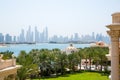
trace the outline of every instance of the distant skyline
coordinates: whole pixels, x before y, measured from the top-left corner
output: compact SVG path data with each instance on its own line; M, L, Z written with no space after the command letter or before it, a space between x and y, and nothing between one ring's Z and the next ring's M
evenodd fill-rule
M49 32L49 36L58 35L63 35L68 36L73 34L76 33L83 34L81 35L91 34L92 32L106 34L107 29L105 26L112 23L111 13L118 12L120 11L120 5L119 7L120 1L120 0L0 0L0 33L8 34L6 33L8 33L12 35L16 35L16 36L20 34L21 29L27 30L30 25L32 27L32 31L34 31L34 27L37 26L37 29L42 32L43 28L48 27Z
M44 27L44 30L40 32L41 31L38 31L37 27L35 27L33 32L31 29L31 27L30 25L27 31L26 31L23 29L22 29L20 34L17 36L13 35L15 36L11 36L10 34L2 35L4 34L0 33L0 43L22 43L20 44L25 43L44 43L48 42L53 43L71 43L69 42L78 43L87 43L91 42L102 41L106 43L109 43L110 42L110 38L106 35L104 35L97 33L96 35L93 31L91 34L85 35L77 33L75 33L71 35L67 36L63 35L59 35L61 36L55 34L51 37L50 38L48 34L48 30L47 26L45 29Z

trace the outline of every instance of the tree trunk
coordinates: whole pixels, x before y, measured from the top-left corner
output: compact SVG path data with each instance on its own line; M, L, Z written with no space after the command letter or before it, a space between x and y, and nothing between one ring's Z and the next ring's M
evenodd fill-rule
M80 71L81 69L81 57L80 59Z
M90 63L90 68L89 68L91 72L91 58L89 59Z
M100 71L102 71L102 57L101 60L101 64L100 67L101 65Z
M86 69L84 70L87 70L87 57L85 62L86 64Z

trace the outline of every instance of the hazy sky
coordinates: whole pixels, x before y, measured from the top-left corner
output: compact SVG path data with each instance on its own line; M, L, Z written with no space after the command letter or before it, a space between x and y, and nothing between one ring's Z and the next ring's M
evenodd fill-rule
M12 35L17 35L20 33L21 29L23 29L27 30L30 24L34 32L34 27L37 26L40 32L47 26L49 31L49 35L52 36L53 34L62 35L70 35L74 33L85 34L91 34L92 32L106 34L106 32L107 28L104 26L111 23L111 14L115 12L119 12L120 10L120 0L0 0L0 33L4 33L4 34L8 33Z

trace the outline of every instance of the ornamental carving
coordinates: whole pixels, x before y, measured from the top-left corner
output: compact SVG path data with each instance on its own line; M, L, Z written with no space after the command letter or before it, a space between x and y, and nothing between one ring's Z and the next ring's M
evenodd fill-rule
M107 31L108 34L112 37L119 37L120 35L120 31L116 30L110 30L112 31Z
M107 31L107 32L110 36L112 41L119 41L120 33L120 31L116 30L110 30L112 31Z

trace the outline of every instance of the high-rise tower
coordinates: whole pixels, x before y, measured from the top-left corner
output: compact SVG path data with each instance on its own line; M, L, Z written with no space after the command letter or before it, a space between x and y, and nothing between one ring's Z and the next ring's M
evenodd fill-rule
M25 36L24 38L25 32L24 34L24 29L22 29L20 34L19 41L20 42L25 42Z
M2 33L0 33L0 43L3 43L4 41L4 37Z
M31 30L31 26L29 26L29 28L26 34L26 42L33 42L33 32Z
M37 27L35 27L35 42L39 42L39 30L38 32Z

